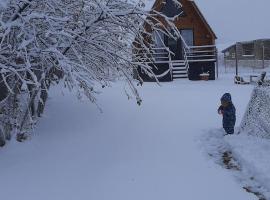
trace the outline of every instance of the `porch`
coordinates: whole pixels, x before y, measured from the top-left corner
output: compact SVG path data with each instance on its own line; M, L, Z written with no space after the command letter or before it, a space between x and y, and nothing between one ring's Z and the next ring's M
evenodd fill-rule
M217 49L215 45L206 45L204 46L187 46L182 48L181 59L178 60L179 56L175 56L178 52L173 51L168 47L153 48L148 52L144 52L141 50L139 48L136 54L135 52L133 60L139 65L144 64L148 65L152 67L152 71L156 76L159 81L172 81L176 79L188 78L190 80L200 80L200 74L205 73L209 73L209 80L215 80L218 75L218 68ZM155 77L150 77L141 70L138 70L139 75L143 80L148 81L156 81Z

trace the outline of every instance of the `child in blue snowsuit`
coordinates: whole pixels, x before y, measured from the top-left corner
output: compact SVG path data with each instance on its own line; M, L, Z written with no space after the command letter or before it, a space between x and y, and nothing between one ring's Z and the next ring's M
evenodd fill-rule
M223 127L226 133L226 135L229 134L234 134L234 128L236 120L236 110L232 102L231 96L229 93L225 93L221 98L221 105L218 109L218 113L222 115L223 115Z

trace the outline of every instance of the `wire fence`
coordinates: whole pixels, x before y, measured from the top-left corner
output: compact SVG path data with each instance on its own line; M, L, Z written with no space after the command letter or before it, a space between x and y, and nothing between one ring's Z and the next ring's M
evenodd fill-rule
M255 87L254 91L253 92L249 103L245 114L240 127L240 133L243 133L259 137L264 138L270 139L270 88L270 84L268 83L263 84L263 85Z
M268 42L261 43L255 42L249 42L245 43L237 43L234 48L231 49L226 52L221 56L220 57L220 62L224 67L224 72L227 73L235 72L239 75L247 73L260 73L263 71L268 71L270 68L270 43Z

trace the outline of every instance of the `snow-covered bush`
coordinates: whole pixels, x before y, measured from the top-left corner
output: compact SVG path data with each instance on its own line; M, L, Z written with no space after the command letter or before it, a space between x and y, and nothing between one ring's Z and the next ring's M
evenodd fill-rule
M35 121L35 117L41 114L47 97L47 92L51 83L63 79L67 87L77 91L78 97L85 96L92 102L96 104L96 95L99 91L100 86L104 87L109 86L111 82L120 77L126 81L132 94L136 97L138 104L142 101L136 88L136 83L132 76L133 70L138 66L131 60L131 53L134 46L134 39L145 51L149 51L149 46L145 44L144 36L149 35L151 31L162 28L163 24L160 20L164 21L176 30L170 20L156 12L148 12L143 9L143 0L44 0L5 0L0 10L0 66L1 114L1 129L4 133L5 126L11 127L20 133L28 129ZM151 73L147 64L141 63L140 67ZM143 23L147 24L148 31L144 29Z

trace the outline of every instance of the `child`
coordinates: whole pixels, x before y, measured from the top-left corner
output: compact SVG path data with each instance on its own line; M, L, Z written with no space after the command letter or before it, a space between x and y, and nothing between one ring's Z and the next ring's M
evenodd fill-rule
M231 96L229 93L225 93L221 98L221 105L218 109L218 113L222 115L223 115L223 127L226 133L226 135L230 134L234 134L234 128L236 120L236 113L235 115L236 110L232 102Z

